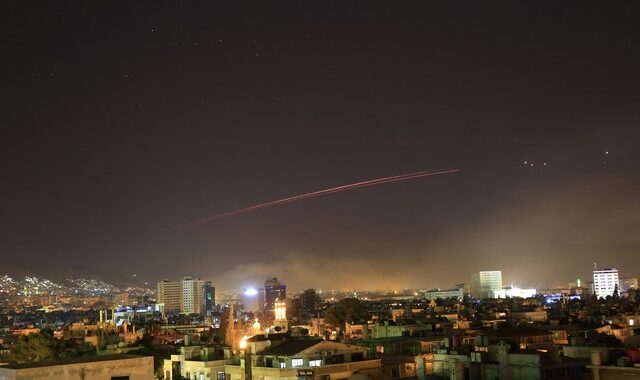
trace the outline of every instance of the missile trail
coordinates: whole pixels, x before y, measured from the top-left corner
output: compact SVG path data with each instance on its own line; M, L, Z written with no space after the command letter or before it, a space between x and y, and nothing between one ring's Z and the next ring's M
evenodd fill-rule
M169 231L181 229L219 219L230 216L265 208L272 207L289 203L331 194L346 191L372 186L401 181L443 174L459 172L461 169L439 169L437 170L423 171L362 181L350 184L335 187L297 195L251 206L218 214L208 217L200 219L184 224L166 228L162 231Z

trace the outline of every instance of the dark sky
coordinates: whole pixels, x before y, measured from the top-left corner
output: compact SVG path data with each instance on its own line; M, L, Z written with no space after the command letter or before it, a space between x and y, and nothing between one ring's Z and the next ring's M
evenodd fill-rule
M77 265L90 271L115 270L154 280L190 275L213 279L221 288L259 283L274 274L293 287L358 288L445 287L468 280L472 271L502 269L505 281L524 286L564 285L578 276L587 276L593 264L618 267L626 277L640 274L640 2L630 1L592 3L578 2L371 2L367 1L269 2L260 9L237 2L48 2L4 1L0 7L1 73L0 151L1 159L0 255L6 266L46 269ZM365 179L436 168L461 168L463 172L363 189L252 212L176 231L162 231L167 227L266 201Z

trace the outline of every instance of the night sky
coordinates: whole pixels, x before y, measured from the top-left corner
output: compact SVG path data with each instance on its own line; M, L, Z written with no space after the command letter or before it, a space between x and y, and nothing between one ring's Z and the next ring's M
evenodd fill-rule
M6 1L0 5L1 76L0 197L0 268L32 268L43 276L71 266L94 274L107 271L134 274L150 281L192 275L213 280L221 288L262 283L267 276L277 276L293 288L363 288L446 287L469 280L472 271L502 269L505 282L534 287L564 285L578 276L588 279L593 264L618 267L624 276L640 276L640 3L633 1L591 3L579 2L264 2L264 9L238 2L48 2ZM377 186L259 210L177 230L166 228L250 205L362 180L437 168L459 168L462 172Z

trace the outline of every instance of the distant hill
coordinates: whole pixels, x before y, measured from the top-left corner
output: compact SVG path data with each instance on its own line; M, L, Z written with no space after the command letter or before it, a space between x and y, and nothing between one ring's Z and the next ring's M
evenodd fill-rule
M26 276L33 276L45 278L56 283L66 283L66 279L76 277L99 280L109 283L117 287L140 286L145 286L144 280L127 273L123 273L112 268L96 268L76 266L58 266L47 264L3 264L0 268L0 275L6 274L18 279L22 279Z

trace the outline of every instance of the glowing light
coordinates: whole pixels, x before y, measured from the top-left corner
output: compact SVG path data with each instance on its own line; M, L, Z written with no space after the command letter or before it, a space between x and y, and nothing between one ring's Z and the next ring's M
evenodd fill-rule
M286 303L281 301L276 301L274 305L274 309L275 317L276 320L286 320Z
M249 288L244 291L244 295L249 296L254 296L258 294L258 291L254 288Z
M240 341L239 344L239 348L244 350L245 349L247 348L247 339L251 337L247 336L244 336Z
M460 172L460 169L438 169L440 170L423 171L363 181L321 190L289 197L230 211L193 221L193 222L167 228L163 231L170 231L180 229L230 216L264 208L276 206L298 201L350 190L389 183L443 174Z

